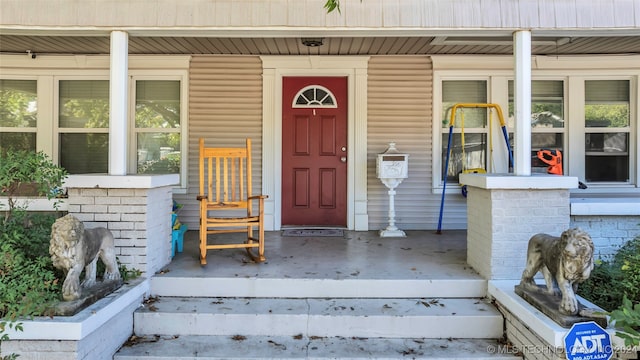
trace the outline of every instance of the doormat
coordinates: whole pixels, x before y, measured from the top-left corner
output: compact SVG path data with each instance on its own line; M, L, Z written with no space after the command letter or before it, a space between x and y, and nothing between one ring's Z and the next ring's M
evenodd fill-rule
M288 229L282 231L282 236L289 237L343 237L343 230L337 229Z

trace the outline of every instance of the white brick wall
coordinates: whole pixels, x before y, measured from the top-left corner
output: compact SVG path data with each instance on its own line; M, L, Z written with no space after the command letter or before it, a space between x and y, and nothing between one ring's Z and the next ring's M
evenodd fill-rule
M551 346L531 330L500 303L496 302L497 307L505 319L505 334L509 342L520 352L524 359L547 360L566 360L563 348L556 348Z
M569 191L564 189L543 189L539 190L523 189L484 189L476 187L469 187L467 199L468 223L467 262L483 276L488 279L519 279L526 261L526 253L528 241L532 235L542 232L557 235L569 227L569 216L570 212Z
M633 215L625 216L589 215L590 216L574 215L571 218L571 227L579 227L589 233L595 245L595 255L599 258L606 260L608 256L615 254L620 247L630 240L640 236L640 216Z
M153 274L171 261L171 227L172 191L170 186L149 189L103 188L69 188L69 212L84 222L86 228L105 227L111 231L115 239L117 257L120 263L124 265L129 269L136 269L146 273Z

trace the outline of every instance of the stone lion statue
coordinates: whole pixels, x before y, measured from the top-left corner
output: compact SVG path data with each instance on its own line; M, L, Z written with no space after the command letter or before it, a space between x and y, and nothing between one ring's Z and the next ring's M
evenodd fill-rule
M594 266L593 256L594 246L591 238L588 233L578 228L565 230L559 238L546 234L536 234L529 240L526 267L523 272L520 284L523 288L531 290L539 290L533 278L539 270L544 276L548 294L558 295L553 285L557 285L561 295L559 310L562 314L571 315L576 315L579 309L575 293L580 283L588 279Z
M49 251L54 266L64 271L66 277L62 287L63 299L67 301L78 299L81 294L81 288L88 288L96 284L96 268L98 257L103 262L106 268L103 280L120 280L120 275L116 259L114 243L114 239L110 231L106 228L84 229L84 225L75 217L70 214L56 220L52 226L50 246ZM80 285L80 278L83 268L85 272L84 279Z

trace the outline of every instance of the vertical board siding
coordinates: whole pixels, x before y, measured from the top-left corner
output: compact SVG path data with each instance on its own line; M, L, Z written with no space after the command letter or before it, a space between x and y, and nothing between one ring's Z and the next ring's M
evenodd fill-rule
M336 11L327 14L323 7L327 0L214 0L191 0L186 7L179 2L168 0L149 0L127 1L99 0L86 1L70 0L2 0L3 7L0 13L0 24L30 26L94 26L103 27L116 26L151 28L186 27L190 29L213 27L245 28L250 27L276 28L291 27L330 28L359 28L366 27L386 29L399 28L478 29L514 29L518 28L531 29L554 28L563 29L620 28L640 26L640 17L637 16L640 6L637 0L508 0L440 0L436 1L414 0L394 0L342 1L340 14Z
M395 142L397 148L400 152L409 154L409 176L397 187L395 199L396 224L399 228L407 230L417 229L428 230L437 228L441 195L432 192L432 106L433 74L431 60L426 56L377 56L370 59L368 74L368 202L369 228L373 230L384 228L388 225L389 199L387 189L376 176L376 166L377 154L384 152L390 142ZM443 229L466 229L466 205L460 196L447 196Z
M199 210L196 198L199 189L198 166L198 138L205 137L205 147L243 147L246 136L252 138L252 165L254 194L261 190L262 146L262 66L259 58L251 56L196 56L192 58L190 67L189 90L189 146L188 187L187 194L174 195L174 199L185 206L179 213L180 221L187 224L190 229L197 229L199 225Z

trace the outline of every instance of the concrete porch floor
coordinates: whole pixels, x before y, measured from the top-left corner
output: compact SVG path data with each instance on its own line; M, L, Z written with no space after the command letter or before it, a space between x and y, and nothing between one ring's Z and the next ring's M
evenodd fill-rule
M201 266L199 262L198 241L198 230L186 231L184 238L184 248L182 253L177 252L172 261L159 276L184 277L217 277L221 278L246 277L266 279L296 278L303 279L331 279L335 280L354 279L393 280L479 280L483 278L466 263L466 230L445 231L438 235L433 231L406 231L408 237L400 238L380 238L377 231L345 231L342 237L294 237L284 236L282 231L265 232L265 250L266 262L258 264L252 262L244 249L210 250L207 254L207 265ZM242 238L243 234L210 235L210 240L218 241L231 236Z

